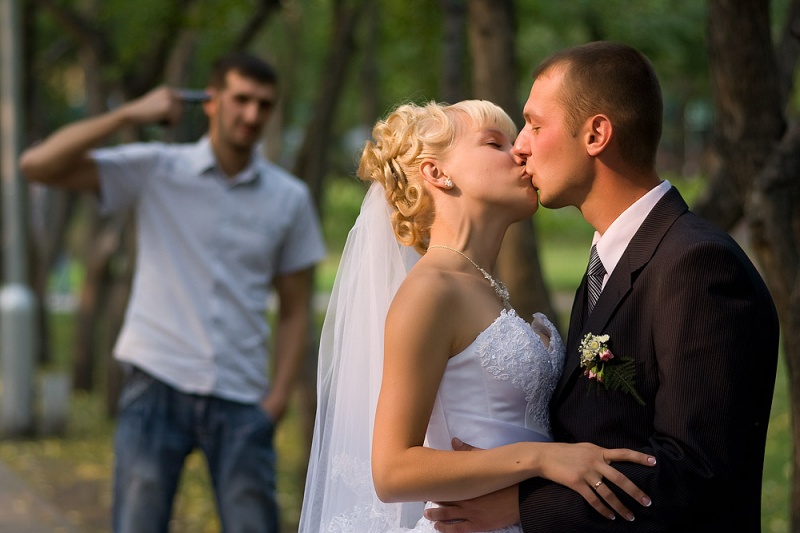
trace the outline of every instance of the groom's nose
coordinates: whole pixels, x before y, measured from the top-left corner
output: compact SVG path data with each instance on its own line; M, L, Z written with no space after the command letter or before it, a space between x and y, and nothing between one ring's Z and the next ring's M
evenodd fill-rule
M521 165L524 164L530 154L530 150L528 148L528 144L525 138L525 130L523 129L518 135L514 142L512 149L512 153L517 163Z
M522 135L520 134L515 141L512 148L512 155L517 165L524 166L526 162L529 155L529 150L525 149L525 145L522 139L521 140Z

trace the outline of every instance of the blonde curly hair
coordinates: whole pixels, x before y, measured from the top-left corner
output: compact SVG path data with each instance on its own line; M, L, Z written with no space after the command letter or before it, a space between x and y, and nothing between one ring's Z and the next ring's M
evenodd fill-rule
M399 105L386 119L377 122L372 133L373 140L367 142L364 148L357 173L362 180L380 182L386 192L386 199L392 210L392 226L398 241L407 246L413 246L421 253L426 252L430 236L430 228L435 215L432 199L425 189L420 174L420 163L427 158L441 158L456 141L461 128L470 126L476 130L492 127L500 129L513 141L518 131L511 118L498 106L485 100L465 100L452 105L430 102L424 105L408 104Z

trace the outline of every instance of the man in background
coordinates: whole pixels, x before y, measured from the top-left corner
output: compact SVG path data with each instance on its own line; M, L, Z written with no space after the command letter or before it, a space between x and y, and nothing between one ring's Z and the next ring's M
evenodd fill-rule
M302 182L260 156L256 147L277 100L277 74L270 65L251 55L234 53L214 63L203 108L209 122L207 134L194 144L137 143L101 149L93 149L124 127L179 121L183 105L180 92L164 86L103 115L69 124L22 154L19 166L31 182L95 192L104 213L134 208L137 228L137 264L125 319L114 353L129 371L121 394L114 448L113 532L117 533L167 532L176 488L186 456L196 448L206 455L223 531L278 533L279 521L275 490L274 428L285 412L306 345L313 266L325 256L324 245L309 190ZM270 384L266 306L271 287L279 298L274 347L274 374Z

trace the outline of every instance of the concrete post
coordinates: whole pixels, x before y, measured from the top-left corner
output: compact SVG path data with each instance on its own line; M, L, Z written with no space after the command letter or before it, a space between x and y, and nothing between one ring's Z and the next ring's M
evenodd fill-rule
M33 406L34 400L35 309L36 303L33 293L27 284L26 201L25 187L18 169L17 160L20 153L22 99L21 94L22 77L21 62L21 21L19 0L0 0L0 106L0 151L2 187L2 215L4 248L3 252L4 274L3 285L0 291L0 370L2 374L2 408L0 412L0 431L7 436L30 434L34 428Z

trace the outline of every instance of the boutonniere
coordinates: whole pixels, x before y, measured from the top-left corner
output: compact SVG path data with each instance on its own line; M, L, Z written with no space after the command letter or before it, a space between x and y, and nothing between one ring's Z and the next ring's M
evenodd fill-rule
M580 365L584 370L584 375L602 385L608 390L618 390L632 395L641 406L646 404L635 388L635 364L632 358L616 357L609 349L610 336L587 333L579 345Z

